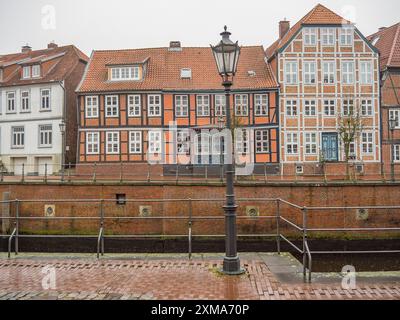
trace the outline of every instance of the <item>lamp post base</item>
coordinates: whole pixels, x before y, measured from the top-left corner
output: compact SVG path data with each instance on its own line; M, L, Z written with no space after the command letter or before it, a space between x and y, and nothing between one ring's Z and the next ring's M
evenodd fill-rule
M227 275L239 275L245 273L245 269L241 268L240 264L240 260L238 256L234 257L226 257L225 255L223 262L223 267L221 271L223 273Z

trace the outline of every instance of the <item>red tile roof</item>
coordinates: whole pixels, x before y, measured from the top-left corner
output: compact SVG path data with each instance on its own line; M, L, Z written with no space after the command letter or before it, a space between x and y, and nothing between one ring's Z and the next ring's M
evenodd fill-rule
M0 84L0 87L29 84L40 83L54 82L63 80L68 75L79 60L88 62L89 58L72 44L67 46L64 46L39 50L34 50L29 52L0 55L0 68L2 68L4 72L3 80ZM24 64L32 64L35 63L48 64L43 75L39 78L31 79L21 79L21 69ZM10 72L6 72L9 67Z
M84 77L77 91L82 92L116 91L133 90L222 90L221 81L210 47L183 47L181 51L172 51L165 47L159 48L96 51L93 52ZM257 89L278 88L277 83L269 65L265 62L265 54L262 46L242 47L237 72L232 89ZM108 65L129 64L136 64L148 59L147 71L143 81L108 81ZM182 68L190 68L192 73L192 79L181 79L180 73ZM255 76L249 75L248 71L255 71Z
M380 67L382 71L388 67L400 67L400 22L390 27L384 29L368 37L368 40L370 40L380 52Z
M288 41L300 30L303 25L351 25L351 22L338 15L329 9L322 5L318 4L292 27L282 38L274 42L271 46L267 48L266 53L267 57L270 58L275 54L275 52L285 46Z

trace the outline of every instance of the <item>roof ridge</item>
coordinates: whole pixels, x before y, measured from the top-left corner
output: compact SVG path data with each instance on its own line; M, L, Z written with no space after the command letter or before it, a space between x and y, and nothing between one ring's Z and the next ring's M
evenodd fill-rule
M139 48L135 48L115 49L102 49L98 50L94 49L93 52L97 53L110 52L132 51L139 50L157 50L164 49L166 50L170 48L166 46L167 47L155 47ZM180 48L185 49L210 49L210 47L208 46L183 46ZM257 48L261 47L264 48L262 44L258 45L245 45L239 46L242 48Z
M395 49L398 40L399 42L400 40L399 36L400 34L400 22L397 27L397 30L393 40L392 47L390 52L389 59L387 65L390 66L391 64Z

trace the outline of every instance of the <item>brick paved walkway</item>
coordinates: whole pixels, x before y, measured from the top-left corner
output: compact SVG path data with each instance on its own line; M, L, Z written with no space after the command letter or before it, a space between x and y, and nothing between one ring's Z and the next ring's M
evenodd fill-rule
M191 261L182 259L128 260L103 259L98 261L93 259L73 259L19 258L9 260L0 258L0 299L136 299L400 299L400 282L357 283L357 288L353 290L343 290L339 284L324 284L320 283L306 284L300 282L290 283L282 283L271 271L262 259L257 258L242 260L247 273L238 277L232 277L220 275L217 269L221 267L221 260L203 259L196 259ZM53 266L56 271L56 290L46 290L42 289L43 270L47 266Z

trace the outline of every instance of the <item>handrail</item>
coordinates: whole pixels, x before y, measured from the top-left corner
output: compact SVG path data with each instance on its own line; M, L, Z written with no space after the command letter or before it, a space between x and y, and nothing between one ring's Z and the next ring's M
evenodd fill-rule
M15 236L17 229L18 228L14 228L8 240L8 258L10 258L11 254L11 246L12 240Z
M99 259L100 251L100 244L103 237L103 227L101 227L99 231L99 234L97 240L97 259ZM102 256L104 253L105 252L102 252Z
M308 280L311 284L312 270L312 258L310 250L308 245L308 241L306 239L305 242L305 248L308 258Z

